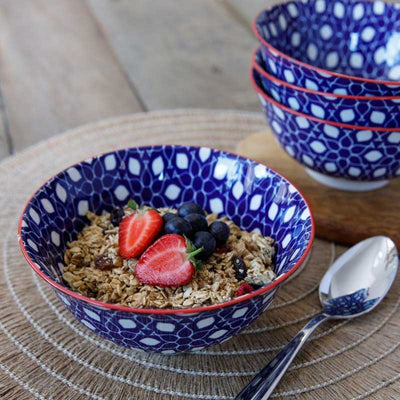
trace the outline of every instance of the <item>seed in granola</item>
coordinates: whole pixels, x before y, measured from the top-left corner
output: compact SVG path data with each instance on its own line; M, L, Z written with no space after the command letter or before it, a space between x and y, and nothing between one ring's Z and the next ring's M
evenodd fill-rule
M112 261L109 257L102 255L94 258L95 268L105 271L113 269L115 267Z
M247 275L247 267L245 263L240 257L236 256L235 255L232 259L232 265L235 272L235 278L239 281L241 281L245 279Z
M117 207L113 209L110 214L110 221L113 226L119 226L120 223L124 216L124 210L119 207Z
M225 245L224 246L218 247L215 249L215 253L222 254L229 252L230 250L229 246Z
M254 275L252 276L247 278L246 281L249 284L254 287L255 286L260 286L258 287L264 286L270 282L271 280L266 277L262 275Z

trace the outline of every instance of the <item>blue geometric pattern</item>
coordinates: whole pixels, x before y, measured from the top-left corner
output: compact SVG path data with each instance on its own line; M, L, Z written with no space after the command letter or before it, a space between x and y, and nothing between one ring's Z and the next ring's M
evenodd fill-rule
M351 129L331 125L309 119L307 115L301 116L296 115L273 104L274 101L265 94L258 94L267 119L276 139L288 154L307 167L324 174L359 181L379 181L400 176L400 132L377 132L373 130ZM260 75L254 68L252 74L256 85L262 91Z
M293 77L296 85L320 91L352 95L389 96L400 95L400 85L395 83L400 80L400 6L387 4L381 1L365 1L343 0L338 1L316 0L304 0L280 4L262 12L255 21L255 30L269 45L295 60L289 60L263 44L262 49L264 60L270 73L281 80L285 80L286 73ZM356 77L391 81L395 81L393 85L389 85L354 79L351 77ZM349 75L345 77L333 76L329 71ZM296 60L303 62L309 66L300 65ZM325 71L318 71L311 66L323 69Z
M400 128L400 98L392 100L372 100L367 97L362 99L355 99L339 97L334 97L328 93L323 95L306 92L286 86L284 83L275 82L263 75L262 70L266 70L265 64L261 57L261 50L260 49L255 53L256 68L260 75L262 86L267 94L278 102L299 112L329 121L371 127ZM291 79L290 75L286 73L286 78Z
M152 352L160 352L164 354L174 354L191 351L198 351L208 346L220 343L239 333L257 319L268 307L273 301L277 288L275 288L263 295L258 296L239 304L232 305L214 310L188 314L141 314L97 307L56 291L58 297L68 309L84 326L100 336L122 346L137 350Z
M277 248L275 271L279 277L295 266L306 251L312 239L313 226L310 211L301 195L288 181L266 167L255 162L235 155L212 149L183 146L154 146L123 150L105 154L77 164L58 174L38 190L30 201L22 216L21 243L31 261L49 278L67 288L62 279L63 257L67 242L73 240L87 223L86 214L88 210L99 214L125 204L131 197L141 204L147 204L156 207L176 207L185 202L193 201L207 210L227 216L248 231L256 230L275 239ZM195 350L224 341L247 327L268 307L280 285L245 301L216 309L188 314L153 314L145 310L125 311L107 308L105 304L99 302L95 305L55 288L58 297L80 322L97 334L118 344L132 348L156 352L173 353Z
M367 289L361 289L351 294L331 299L324 301L323 314L330 316L344 316L355 315L363 312L369 309L376 304L379 298L372 299L366 300L369 294Z

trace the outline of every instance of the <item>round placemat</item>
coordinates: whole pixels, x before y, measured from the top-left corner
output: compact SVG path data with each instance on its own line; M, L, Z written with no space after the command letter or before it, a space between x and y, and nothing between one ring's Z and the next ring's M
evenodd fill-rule
M231 399L297 332L320 309L317 290L319 281L330 264L345 248L317 239L305 267L282 288L270 309L246 331L224 344L206 349L197 354L170 356L140 353L119 347L96 336L75 320L56 298L50 288L33 274L21 254L16 239L17 219L27 199L44 180L69 165L95 154L125 147L152 144L191 144L234 150L237 143L249 134L266 128L262 114L232 111L178 110L140 114L109 120L79 128L32 147L0 163L0 260L0 397L8 399L148 399ZM352 321L331 321L320 327L296 359L272 397L283 399L399 399L400 393L399 278L387 297L372 313Z

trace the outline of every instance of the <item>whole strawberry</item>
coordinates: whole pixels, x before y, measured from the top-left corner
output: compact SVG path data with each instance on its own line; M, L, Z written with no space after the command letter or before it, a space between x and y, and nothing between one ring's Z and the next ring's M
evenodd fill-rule
M178 286L187 284L191 279L195 271L195 268L202 269L202 265L200 261L196 260L195 256L203 250L201 248L196 250L191 243L182 236L177 234L168 234L163 236L145 251L141 257L135 268L135 274L138 280L142 283L161 287Z

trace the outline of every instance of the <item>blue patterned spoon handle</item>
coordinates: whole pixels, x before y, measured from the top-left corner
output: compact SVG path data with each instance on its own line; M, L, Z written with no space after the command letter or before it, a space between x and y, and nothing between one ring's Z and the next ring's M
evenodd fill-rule
M264 400L268 399L292 362L295 357L309 337L313 332L322 322L326 321L330 317L320 314L312 319L295 337L291 342L287 344L283 350L263 369L256 375L253 379L235 398L235 400Z

